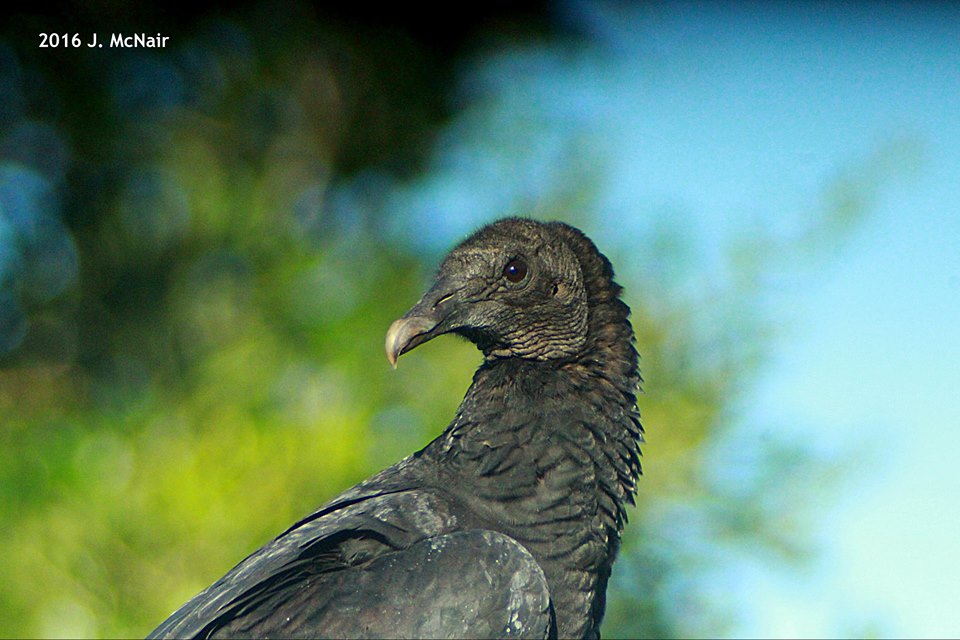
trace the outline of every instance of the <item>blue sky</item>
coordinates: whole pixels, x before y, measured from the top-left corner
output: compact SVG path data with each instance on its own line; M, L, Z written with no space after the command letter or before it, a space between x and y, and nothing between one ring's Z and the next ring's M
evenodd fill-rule
M663 58L679 65L663 83L648 83L643 111L637 114L638 147L658 147L657 154L636 153L637 173L703 216L697 221L714 234L735 226L762 201L769 210L795 212L836 172L892 139L914 139L922 149L920 167L881 186L865 223L839 253L771 300L787 328L758 387L745 403L748 423L798 425L804 436L827 448L852 453L851 484L824 510L817 535L823 555L808 575L758 574L738 597L753 610L738 634L792 637L844 633L842 626L875 616L894 634L940 636L960 634L960 481L955 462L960 442L960 174L960 19L925 9L873 10L760 10L753 9L688 11L668 9L647 27L660 36ZM628 41L637 33L626 26L618 36ZM649 186L623 184L643 196ZM643 134L658 131L653 142Z
M441 139L429 177L396 194L397 220L419 215L434 222L435 236L414 238L440 249L476 225L563 183L562 165L592 160L565 156L564 140L585 135L604 162L598 195L607 242L651 224L636 212L664 210L680 211L707 258L723 241L758 225L776 237L791 238L822 203L823 187L842 175L870 182L866 219L847 240L810 265L779 264L780 286L770 286L762 303L782 332L758 381L740 406L745 429L790 428L821 451L846 459L847 482L820 506L815 536L820 554L808 570L781 570L745 565L720 578L736 585L735 599L745 609L735 635L796 637L862 633L876 619L884 633L918 636L960 635L960 483L955 463L960 445L960 9L945 3L925 5L608 5L565 4L560 17L589 31L589 45L510 48L465 70L464 94L494 97L458 118Z
M680 17L671 9L651 26L664 40L665 60L681 50L679 67L663 85L649 87L642 130L661 131L659 157L638 159L648 180L705 216L700 223L713 229L739 225L737 212L763 201L770 210L797 211L826 178L888 140L907 137L922 147L921 168L882 187L865 223L833 259L774 298L787 330L748 405L748 423L802 425L805 437L853 454L852 483L824 512L818 534L823 556L809 575L761 575L752 585L752 614L740 633L784 636L831 635L853 619L878 616L894 634L939 636L960 634L960 479L954 465L960 446L960 218L960 24L956 13L946 16L911 8L842 10L834 7L815 16L811 11L708 10ZM670 102L670 111L655 107Z
M636 140L623 144L638 149L629 171L646 177L638 184L621 183L639 197L650 196L650 183L699 213L698 223L713 234L737 227L760 201L770 211L798 212L827 178L891 140L913 140L921 147L919 167L881 185L865 222L837 254L769 300L787 328L757 389L746 402L747 423L796 425L821 447L852 453L851 482L832 505L825 506L818 534L823 556L808 575L758 575L751 596L753 615L739 633L782 636L831 635L858 618L875 616L889 625L888 632L917 636L955 636L960 630L960 481L955 462L960 446L960 180L960 14L942 7L863 8L804 10L681 10L669 7L638 31L624 17L618 37L629 44L638 33L656 32L664 58L677 66L663 82L646 82L644 106L635 110Z

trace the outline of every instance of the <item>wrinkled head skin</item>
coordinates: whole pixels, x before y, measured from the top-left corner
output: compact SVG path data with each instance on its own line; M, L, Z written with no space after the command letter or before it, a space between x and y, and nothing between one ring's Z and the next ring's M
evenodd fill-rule
M541 223L526 219L510 218L483 228L451 251L441 265L433 284L419 302L389 328L385 344L388 361L395 367L399 356L443 333L456 333L475 343L488 360L509 357L544 360L568 357L578 352L586 341L588 309L583 277L578 260L557 231L556 223Z

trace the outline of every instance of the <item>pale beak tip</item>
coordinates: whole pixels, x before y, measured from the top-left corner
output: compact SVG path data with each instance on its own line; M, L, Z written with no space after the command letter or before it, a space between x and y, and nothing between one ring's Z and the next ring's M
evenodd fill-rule
M401 318L393 322L386 333L385 348L387 358L393 368L396 369L399 356L425 341L430 339L429 332L436 327L437 321L431 318L413 315Z
M391 366L394 370L397 368L399 353L403 346L400 343L402 339L401 332L402 324L401 320L396 320L390 327L386 336L385 345L386 357Z

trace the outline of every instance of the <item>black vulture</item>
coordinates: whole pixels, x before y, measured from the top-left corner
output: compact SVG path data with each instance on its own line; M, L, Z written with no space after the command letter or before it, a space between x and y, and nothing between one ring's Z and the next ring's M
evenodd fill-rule
M441 334L456 333L475 343L485 356L455 416L441 435L417 452L346 491L259 549L165 620L149 637L526 637L599 638L607 585L639 477L642 431L636 401L640 380L632 327L609 261L581 231L562 223L510 218L485 226L452 250L442 263L432 286L406 314L392 324L386 336L387 357L395 367L398 356Z

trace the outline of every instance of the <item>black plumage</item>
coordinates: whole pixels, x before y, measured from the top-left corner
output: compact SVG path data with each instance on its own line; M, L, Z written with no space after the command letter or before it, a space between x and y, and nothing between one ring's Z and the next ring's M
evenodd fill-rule
M441 435L417 453L348 490L268 543L174 613L149 637L599 637L607 584L640 472L641 427L635 399L640 381L632 328L609 262L586 236L569 225L511 218L486 226L454 249L443 261L432 288L388 330L386 347L389 361L440 334L455 332L475 342L485 357L453 421Z

